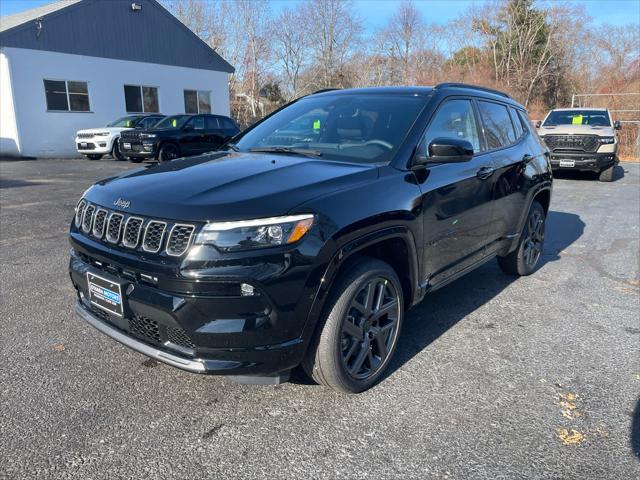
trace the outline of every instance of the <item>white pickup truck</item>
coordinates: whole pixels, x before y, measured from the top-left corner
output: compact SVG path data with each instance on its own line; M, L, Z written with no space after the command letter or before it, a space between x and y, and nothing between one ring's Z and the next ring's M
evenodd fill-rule
M543 121L536 124L539 136L543 139L551 154L550 160L552 169L557 170L571 169L585 171L592 171L598 173L600 181L613 181L615 167L618 163L617 150L618 141L616 133L621 127L620 121L614 122L609 111L602 108L566 108L551 110Z
M109 124L105 127L79 130L76 134L75 141L77 152L92 160L100 160L104 155L111 154L116 160L126 160L120 151L118 140L122 131L136 128L149 129L165 116L158 114L153 115L132 115L123 117Z

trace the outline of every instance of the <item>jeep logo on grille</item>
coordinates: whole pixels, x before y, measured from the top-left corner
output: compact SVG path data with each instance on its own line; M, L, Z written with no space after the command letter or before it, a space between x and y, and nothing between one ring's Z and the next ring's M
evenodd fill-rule
M120 208L125 209L129 208L131 203L129 200L125 200L121 198L118 198L117 200L113 202L113 205Z

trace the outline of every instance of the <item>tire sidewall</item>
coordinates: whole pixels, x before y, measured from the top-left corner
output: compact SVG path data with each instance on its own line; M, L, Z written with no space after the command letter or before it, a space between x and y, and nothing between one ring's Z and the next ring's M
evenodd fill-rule
M180 153L179 152L178 146L172 143L169 143L162 145L158 154L158 158L159 162L169 162L178 158L179 158ZM172 159L169 159L165 158L167 148L172 148L175 152L176 153L176 157Z
M115 139L113 144L112 153L113 158L118 161L123 161L126 159L125 158L120 149L119 144L119 140Z
M524 247L525 245L524 240L528 237L529 231L529 219L535 211L539 211L542 215L545 231L546 234L546 217L543 207L538 202L534 202L529 211L521 237L520 244L518 248L518 270L519 274L524 276L529 275L539 268L541 259L544 251L544 242L547 236L543 237L540 255L534 266L528 266L524 258Z

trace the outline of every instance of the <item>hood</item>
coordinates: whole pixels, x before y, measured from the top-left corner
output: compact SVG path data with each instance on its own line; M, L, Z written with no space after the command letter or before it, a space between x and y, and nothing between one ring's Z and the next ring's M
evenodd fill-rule
M538 129L538 133L540 136L549 135L587 135L610 136L614 136L615 132L612 126L607 127L584 125L558 125L556 126L542 126Z
M131 130L131 128L119 127L98 127L100 128L96 128L79 130L76 132L79 133L94 134L104 132L115 133L119 133L125 130Z
M234 153L226 152L193 157L126 172L118 176L102 180L89 189L85 197L90 201L110 209L121 209L113 204L119 199L131 203L124 212L174 220L197 221L215 220L223 221L269 217L287 214L295 207L318 196L377 179L378 171L376 166L345 163L296 156L255 153Z

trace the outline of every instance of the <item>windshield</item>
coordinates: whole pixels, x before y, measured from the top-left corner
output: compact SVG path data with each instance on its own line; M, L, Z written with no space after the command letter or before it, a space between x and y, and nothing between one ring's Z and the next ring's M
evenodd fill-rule
M286 148L298 151L306 150L312 155L322 156L323 159L338 160L361 163L385 163L390 161L407 134L426 102L426 97L409 95L359 94L348 95L341 94L304 98L279 112L243 135L235 146L241 151L272 149L285 153Z
M189 115L175 115L173 116L166 117L156 124L155 124L153 128L156 129L181 128L191 116Z
M605 127L610 126L609 114L604 110L569 110L565 111L559 110L557 111L551 111L544 123L544 126L567 125L579 125L600 126Z
M140 116L127 116L118 119L111 123L107 124L107 127L119 127L132 128L139 122L142 117Z

